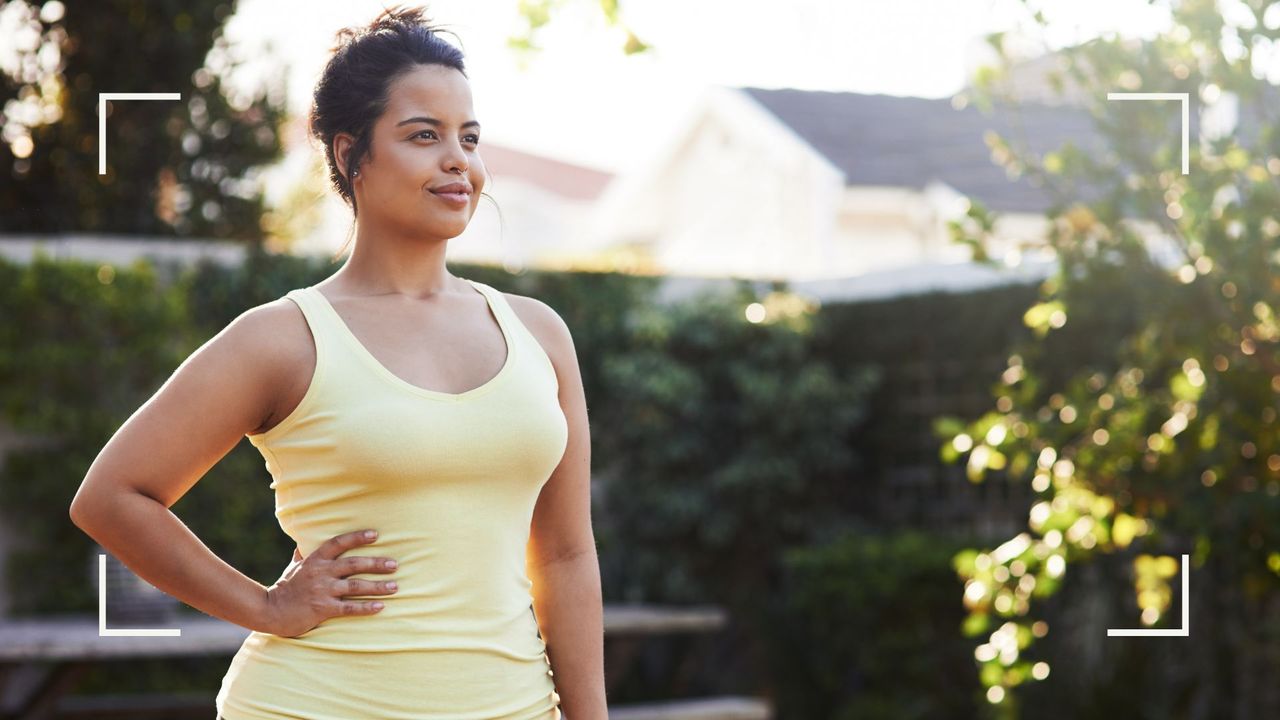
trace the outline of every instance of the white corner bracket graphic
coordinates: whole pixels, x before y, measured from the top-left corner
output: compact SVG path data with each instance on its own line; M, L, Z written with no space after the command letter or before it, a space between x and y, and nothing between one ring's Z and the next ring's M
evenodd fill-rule
M1107 629L1107 636L1155 636L1178 637L1189 637L1190 622L1189 617L1189 562L1187 554L1181 554L1182 604L1182 627L1175 629Z
M105 93L100 93L97 107L98 117L99 153L99 162L98 175L106 175L106 102L113 100L181 100L181 94L176 92L170 93Z
M99 553L98 573L99 587L99 636L181 636L181 629L177 628L155 629L106 629L106 554Z
M1189 93L1136 92L1132 93L1120 92L1110 92L1106 95L1108 100L1181 100L1181 143L1182 175L1189 174Z

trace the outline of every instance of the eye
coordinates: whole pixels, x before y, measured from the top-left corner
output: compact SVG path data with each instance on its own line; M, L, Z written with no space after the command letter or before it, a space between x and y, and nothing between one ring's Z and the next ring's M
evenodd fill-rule
M479 136L475 134L468 134L465 138L470 138L470 143L478 145L480 141ZM433 137L435 134L433 130L424 130L411 137L411 139L415 139L424 135L431 134Z

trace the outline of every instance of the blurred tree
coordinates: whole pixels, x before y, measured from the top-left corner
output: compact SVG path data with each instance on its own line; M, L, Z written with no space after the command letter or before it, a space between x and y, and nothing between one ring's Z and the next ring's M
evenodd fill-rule
M51 0L36 8L24 0L3 0L0 11L16 28L11 37L16 63L0 72L3 138L0 144L0 231L48 233L75 231L237 238L260 243L263 197L256 170L280 157L286 87L282 75L251 95L226 89L222 82L236 64L222 35L222 25L235 11L235 0L112 0L66 3ZM107 102L107 174L98 175L98 94L104 92L178 92L182 99Z
M1041 498L1031 509L1027 531L989 551L965 551L954 558L970 614L966 634L986 636L975 652L989 707L997 718L1019 716L1018 685L1050 673L1031 646L1050 629L1031 615L1032 602L1054 595L1075 563L1124 568L1128 602L1077 641L1116 655L1175 641L1180 649L1137 669L1117 664L1132 684L1113 684L1112 705L1124 694L1140 697L1141 717L1280 718L1280 460L1280 437L1273 431L1280 383L1280 279L1280 139L1273 111L1278 93L1264 78L1280 38L1280 2L1232 3L1230 14L1210 0L1171 0L1169 28L1145 42L1107 37L1060 51L1044 81L1087 106L1110 148L1092 156L1070 146L1036 158L1002 138L992 140L993 155L1014 175L1025 174L1043 183L1058 199L1048 214L1048 241L1061 264L1025 317L1034 339L1015 350L995 390L996 409L973 422L940 419L944 459L965 461L975 483L994 470L1030 482ZM1113 91L1189 93L1192 112L1238 107L1236 131L1191 142L1189 174L1182 174L1179 103L1107 101ZM1018 103L1011 80L1017 70L998 35L990 38L1002 60L981 74L973 92L985 107ZM1108 638L1103 627L1181 627L1180 554L1190 554L1190 639ZM987 247L996 219L977 204L951 227L956 240ZM1090 202L1080 200L1085 187L1106 191ZM1043 12L1031 9L1037 23L1048 24Z
M567 4L567 0L517 0L519 15L527 25L518 32L511 35L507 41L507 46L518 53L523 63L542 49L536 42L540 30L551 21L553 14L563 13ZM587 4L597 6L610 27L617 28L622 32L622 51L628 55L647 51L650 47L637 37L627 24L621 20L619 0L581 0Z

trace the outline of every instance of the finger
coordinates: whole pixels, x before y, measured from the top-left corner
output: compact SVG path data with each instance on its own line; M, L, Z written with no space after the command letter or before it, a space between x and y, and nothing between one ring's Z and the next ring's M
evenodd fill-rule
M343 597L382 594L393 594L398 588L395 580L379 581L355 578L335 579L332 589L335 595Z
M342 553L357 546L370 543L376 540L376 534L372 539L365 536L366 530L360 530L335 536L324 543L320 548L321 556L329 560L334 560Z
M336 561L338 570L337 577L344 577L355 574L366 573L392 573L398 568L395 564L387 565L395 562L387 558L381 558L350 555Z
M344 615L364 615L378 613L382 608L383 604L376 601L364 602L347 601L340 603L339 614Z

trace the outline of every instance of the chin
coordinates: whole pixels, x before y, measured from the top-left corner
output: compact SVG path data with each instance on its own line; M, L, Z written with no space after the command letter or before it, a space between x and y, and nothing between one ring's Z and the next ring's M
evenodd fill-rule
M424 217L418 217L418 224L428 226L437 229L440 233L455 232L459 233L469 225L471 218L471 214L452 213L444 214L429 213Z
M448 238L453 238L462 234L466 229L469 223L465 222L451 223L440 224L436 226L439 230L440 234Z

